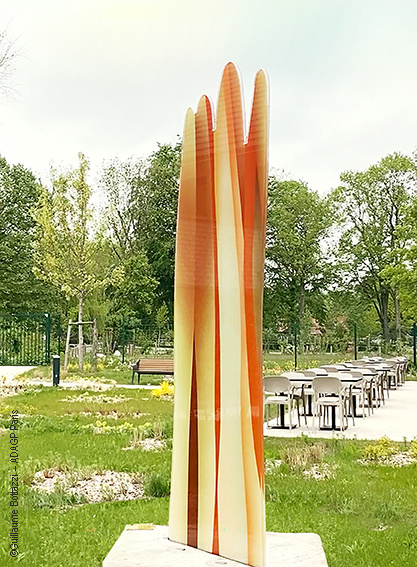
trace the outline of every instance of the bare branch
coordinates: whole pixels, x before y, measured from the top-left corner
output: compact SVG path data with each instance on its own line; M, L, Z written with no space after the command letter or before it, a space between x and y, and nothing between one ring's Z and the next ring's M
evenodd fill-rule
M21 54L20 50L16 45L16 41L10 39L8 36L7 29L0 31L0 96L7 98L12 97L17 93L11 82L11 78L16 68L15 65L16 60Z

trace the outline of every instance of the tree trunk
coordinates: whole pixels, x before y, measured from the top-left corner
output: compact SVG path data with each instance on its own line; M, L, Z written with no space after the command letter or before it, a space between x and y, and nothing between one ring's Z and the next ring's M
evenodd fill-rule
M93 320L93 328L92 349L93 367L93 371L96 372L97 370L97 353L98 349L97 330L97 321L95 317Z
M305 306L305 285L303 280L300 284L299 293L299 310L298 314L299 320L298 324L299 332L299 347L300 353L304 353L304 340L303 342L304 333L300 331L303 329L303 322Z
M401 340L401 321L400 302L399 297L398 290L394 290L393 294L394 294L395 317L396 334L396 338L397 340Z
M388 308L389 294L387 290L381 291L381 318L383 334L384 341L388 344L389 342L389 336L388 313Z
M84 353L83 334L82 322L83 314L83 299L82 295L79 296L78 313L78 344L79 372L83 372L83 357Z
M300 284L299 297L299 321L301 325L302 323L304 314L305 306L305 286L303 280Z
M68 328L66 342L65 354L64 363L64 370L67 370L69 354L69 350L70 338L71 331L72 319L70 319L68 324Z

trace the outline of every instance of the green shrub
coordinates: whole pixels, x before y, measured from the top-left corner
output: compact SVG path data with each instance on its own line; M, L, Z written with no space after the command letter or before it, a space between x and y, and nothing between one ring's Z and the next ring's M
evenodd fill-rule
M158 498L167 497L170 495L170 476L167 472L151 471L145 475L143 486L144 494L145 496Z
M173 435L173 419L169 417L164 417L166 418L161 418L157 420L154 424L154 437L157 439L172 439Z
M86 425L82 425L81 429L85 430L89 430L96 434L119 433L125 433L134 432L135 429L132 423L126 421L120 425L114 426L105 421L98 420L94 423L90 423Z
M146 422L136 427L133 431L133 442L136 443L143 440L148 438L152 438L162 440L172 439L173 433L173 422L172 418L161 418L156 421L152 423L150 422Z
M415 437L411 442L409 451L410 455L414 458L417 458L417 438Z
M388 437L384 436L375 443L370 445L365 445L363 454L364 458L371 460L377 460L383 458L387 458L398 452L398 446L391 441Z

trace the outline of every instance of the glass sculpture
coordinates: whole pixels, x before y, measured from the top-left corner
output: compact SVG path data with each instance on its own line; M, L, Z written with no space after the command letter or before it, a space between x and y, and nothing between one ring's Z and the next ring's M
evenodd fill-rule
M236 67L230 62L224 69L219 95L215 126L212 105L207 95L200 99L197 112L187 111L184 131L178 214L175 279L174 336L175 383L174 430L169 528L169 539L257 567L265 563L265 520L263 442L262 355L262 303L268 163L268 89L266 74L261 69L256 76L249 129L246 137L241 84Z

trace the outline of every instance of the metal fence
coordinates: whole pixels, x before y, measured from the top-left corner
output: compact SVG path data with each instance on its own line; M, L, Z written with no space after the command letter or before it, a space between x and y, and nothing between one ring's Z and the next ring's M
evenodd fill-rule
M51 359L51 353L60 351L61 330L60 317L49 313L24 313L10 314L0 313L0 365L40 365L49 363Z
M296 326L281 332L263 331L263 347L266 354L276 355L292 362L294 367L303 366L303 362L314 362L315 358L326 356L330 358L356 359L366 355L406 355L417 365L417 324L402 330L402 340L391 340L387 343L380 334L369 334L365 336L357 332L357 326L353 324L348 326L340 326L336 329L300 329ZM59 354L61 345L61 324L59 316L47 313L37 314L0 314L0 365L33 365L49 363L52 354ZM103 329L100 333L98 344L100 353L111 354L118 350L122 356L122 360L135 358L145 354L157 355L172 355L173 345L173 329L168 326L160 328L142 321L125 319ZM92 331L87 325L84 334L86 353L91 349ZM70 346L74 346L74 355L78 356L76 328L71 329Z
M137 355L151 352L161 354L172 351L173 347L173 330L169 327L161 328L151 325L137 324L126 322L121 327L119 333L119 349L121 352L123 362L126 356L131 358Z
M301 329L297 326L282 331L274 333L269 330L264 330L263 337L263 343L264 353L287 356L288 360L293 360L296 369L302 358L314 360L315 356L320 357L325 355L350 359L357 359L361 357L374 355L390 356L403 355L408 356L417 368L417 323L410 328L402 329L400 340L393 338L386 342L381 334L372 334L362 335L358 333L356 324L352 324L340 334L324 329L320 330L316 329L311 330Z

